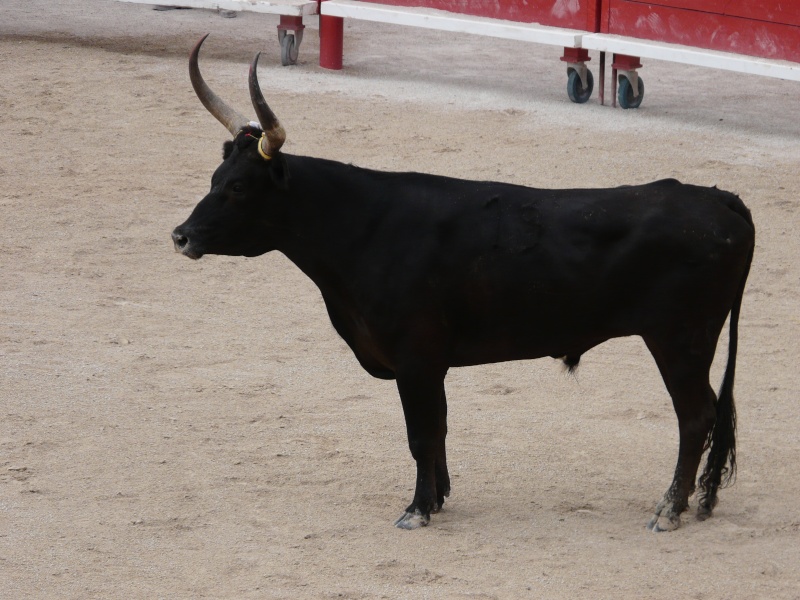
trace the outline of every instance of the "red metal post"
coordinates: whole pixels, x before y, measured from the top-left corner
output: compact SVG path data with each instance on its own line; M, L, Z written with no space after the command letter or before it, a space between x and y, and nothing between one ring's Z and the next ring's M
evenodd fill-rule
M600 52L599 65L599 81L600 85L599 90L599 96L600 104L604 105L605 76L605 62L606 60L605 51Z
M343 18L321 15L320 18L320 66L324 68L336 70L341 70L343 63Z
M612 107L616 109L617 103L617 69L613 67L613 61L612 63L612 90L611 88L612 96Z

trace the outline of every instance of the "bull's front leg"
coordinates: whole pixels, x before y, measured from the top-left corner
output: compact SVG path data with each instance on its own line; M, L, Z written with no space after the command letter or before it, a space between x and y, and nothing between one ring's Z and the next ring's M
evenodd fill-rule
M430 514L441 509L445 498L450 492L450 481L446 461L445 439L447 432L446 418L447 412L444 379L447 369L437 370L427 369L398 373L397 382L405 417L410 451L416 463L417 473L414 498L401 517L395 522L395 526L404 529L414 529L427 525L430 520Z

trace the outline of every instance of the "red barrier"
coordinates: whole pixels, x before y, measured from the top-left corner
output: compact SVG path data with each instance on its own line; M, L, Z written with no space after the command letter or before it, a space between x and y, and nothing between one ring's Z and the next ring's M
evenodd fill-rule
M406 8L417 9L435 9L448 13L490 18L498 22L509 21L525 24L534 24L560 28L566 31L580 31L597 32L600 20L602 0L398 0L361 0L354 5L370 5L382 8L396 7L401 10ZM336 16L326 13L326 0L320 0L320 66L331 69L342 69L342 19L351 15L345 15L348 7L346 3L331 10ZM367 20L383 20L374 13ZM410 14L401 12L396 14Z
M800 62L800 2L787 0L653 0L646 2L635 0L603 0L600 18L600 32L674 43L695 47L774 59L780 59Z
M604 99L605 52L613 53L612 76L614 88L619 82L619 94L613 94L623 108L638 108L644 95L644 84L637 71L642 66L638 54L653 58L785 78L796 79L794 67L747 58L730 60L704 50L718 50L739 55L800 62L800 0L427 0L321 0L321 66L333 69L342 68L342 18L351 18L517 39L565 46L563 61L567 63L567 92L573 102L584 103L592 96L593 76L587 65L589 48L600 52L600 100ZM484 18L453 18L447 14ZM510 27L507 21L525 24ZM440 13L414 9L438 9ZM672 47L658 42L679 44Z
M596 32L599 21L601 0L474 0L376 0L381 4L410 7L423 7L444 10L456 13L527 23L537 23L545 25L584 30Z

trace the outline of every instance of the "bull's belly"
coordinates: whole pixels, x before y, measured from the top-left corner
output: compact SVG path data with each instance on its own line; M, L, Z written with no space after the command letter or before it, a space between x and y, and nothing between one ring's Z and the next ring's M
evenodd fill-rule
M617 335L597 332L584 335L571 335L565 332L564 336L557 340L521 333L514 336L494 336L460 341L454 345L449 362L451 367L460 367L511 361L526 360L548 357L579 356L607 340L616 337L624 337L631 334L621 332Z

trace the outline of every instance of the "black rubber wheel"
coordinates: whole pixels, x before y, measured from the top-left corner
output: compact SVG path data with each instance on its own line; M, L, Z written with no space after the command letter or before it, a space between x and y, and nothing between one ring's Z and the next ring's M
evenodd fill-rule
M638 96L634 98L633 91L633 87L628 78L622 77L619 83L618 92L618 102L620 107L624 109L635 108L639 107L643 99L645 90L643 81L641 77L638 77L638 84L639 92Z
M299 49L295 35L287 32L281 39L281 61L283 66L295 65L298 57Z
M582 85L580 77L577 71L573 69L569 73L567 88L568 95L571 101L575 103L585 103L591 96L593 89L593 76L590 70L586 70L587 87L584 89Z

